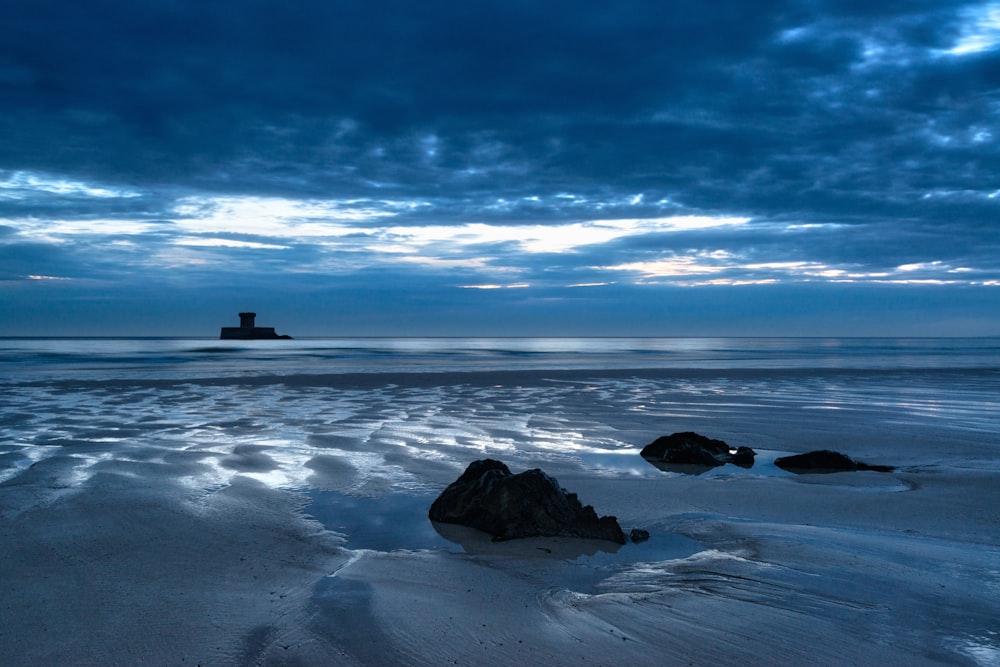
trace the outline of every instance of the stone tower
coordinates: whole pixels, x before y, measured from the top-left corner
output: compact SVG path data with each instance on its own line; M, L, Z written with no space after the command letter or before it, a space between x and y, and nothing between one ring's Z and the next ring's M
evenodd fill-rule
M256 326L255 321L256 313L252 312L239 312L240 327L221 327L220 339L237 340L287 339L292 338L287 335L277 335L273 327L260 327Z

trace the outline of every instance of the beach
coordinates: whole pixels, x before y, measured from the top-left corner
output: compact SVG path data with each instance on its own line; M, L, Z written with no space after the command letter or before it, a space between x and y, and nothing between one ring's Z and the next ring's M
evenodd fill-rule
M6 664L301 665L493 665L1000 664L1000 367L997 340L965 344L885 342L865 347L805 344L767 341L690 349L692 344L471 342L300 344L286 353L259 345L164 341L78 343L5 341L0 403L0 648ZM476 459L502 460L515 473L539 467L600 514L615 515L624 530L647 529L649 541L625 544L565 538L535 538L496 543L479 531L429 522L429 504ZM758 452L753 468L723 465L698 475L659 470L638 453L659 435L692 430ZM828 448L895 471L797 475L774 466L777 456Z

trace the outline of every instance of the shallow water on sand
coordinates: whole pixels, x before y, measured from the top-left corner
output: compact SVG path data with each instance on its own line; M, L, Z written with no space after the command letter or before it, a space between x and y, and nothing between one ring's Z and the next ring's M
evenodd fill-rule
M311 501L304 511L306 515L317 520L328 530L344 535L346 548L387 552L396 551L436 550L468 555L494 561L521 562L534 571L546 571L545 580L581 593L597 593L601 583L623 568L639 563L667 561L685 558L704 550L705 546L691 538L662 529L651 531L648 541L619 545L608 541L565 538L534 538L495 542L487 534L465 527L432 522L427 519L427 509L434 499L435 494L388 494L375 498L349 496L331 491L314 491L309 494Z
M370 555L355 562L401 574L413 558L431 570L440 562L478 564L540 590L558 589L609 600L654 600L644 614L674 614L657 595L691 595L686 600L777 611L776 625L811 615L838 628L860 628L895 651L902 636L932 661L981 660L1000 651L993 602L976 593L997 585L995 484L1000 475L1000 340L594 339L279 341L256 344L182 340L5 340L0 340L0 528L10 544L31 544L64 517L75 518L72 532L61 527L45 539L71 540L31 557L56 559L41 573L69 587L98 562L126 581L135 552L114 559L104 536L126 524L117 514L148 509L174 536L215 516L235 516L217 544L210 533L189 538L207 542L202 568L219 581L244 581L227 569L253 553L260 515L294 537L295 553L323 535L341 536L343 552ZM649 529L650 541L622 546L567 540L528 540L497 544L481 534L431 524L426 512L434 497L474 459L501 459L515 472L539 466L601 514L615 514L625 529ZM660 470L639 457L639 450L657 436L692 430L759 452L752 469L728 465L701 471ZM797 476L774 467L776 456L822 448L842 451L865 462L898 466L896 472ZM179 561L161 575L169 595L193 595L185 587L185 538L157 544ZM362 591L369 607L380 591L377 581L316 585L314 591ZM15 581L40 581L36 562L2 562ZM564 615L581 602L552 593L540 598ZM271 545L256 566L292 561L281 546ZM289 537L272 527L278 545Z
M341 375L281 375L219 378L153 379L51 379L0 383L0 481L13 479L29 467L50 460L62 462L66 484L77 484L100 472L140 472L167 476L197 489L223 484L240 474L278 489L318 488L360 496L397 492L429 492L474 458L499 457L516 466L544 464L558 469L616 475L651 476L662 474L637 456L639 448L662 434L691 429L763 451L758 466L744 473L730 465L708 472L707 476L782 474L768 466L767 451L786 452L825 448L848 450L877 464L888 446L899 463L907 464L920 441L946 431L951 441L941 453L953 465L979 465L998 458L996 434L1000 428L1000 370L867 371L683 371L549 371ZM874 422L880 429L855 442L851 431Z

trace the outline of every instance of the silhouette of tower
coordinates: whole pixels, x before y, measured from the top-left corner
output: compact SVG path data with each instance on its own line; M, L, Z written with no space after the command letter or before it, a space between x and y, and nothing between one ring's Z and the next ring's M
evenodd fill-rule
M276 334L275 329L271 327L260 327L256 326L255 321L256 313L252 312L239 312L240 322L240 327L221 327L220 339L237 340L289 339L292 336Z

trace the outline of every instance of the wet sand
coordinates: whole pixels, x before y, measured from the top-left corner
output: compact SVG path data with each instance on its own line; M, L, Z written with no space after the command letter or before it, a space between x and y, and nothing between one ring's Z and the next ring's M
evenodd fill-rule
M0 499L0 645L6 664L478 664L700 664L1000 664L1000 482L995 373L880 376L876 374L578 372L221 379L217 380L42 383L3 396ZM472 459L502 459L514 472L540 466L601 514L615 514L624 528L649 529L650 541L622 546L578 540L525 540L496 545L473 531L431 525L425 515L430 502ZM750 471L727 466L697 476L660 471L637 456L642 445L661 434L688 429L759 450L758 463ZM868 462L899 465L895 472L797 476L772 466L776 456L827 446Z

